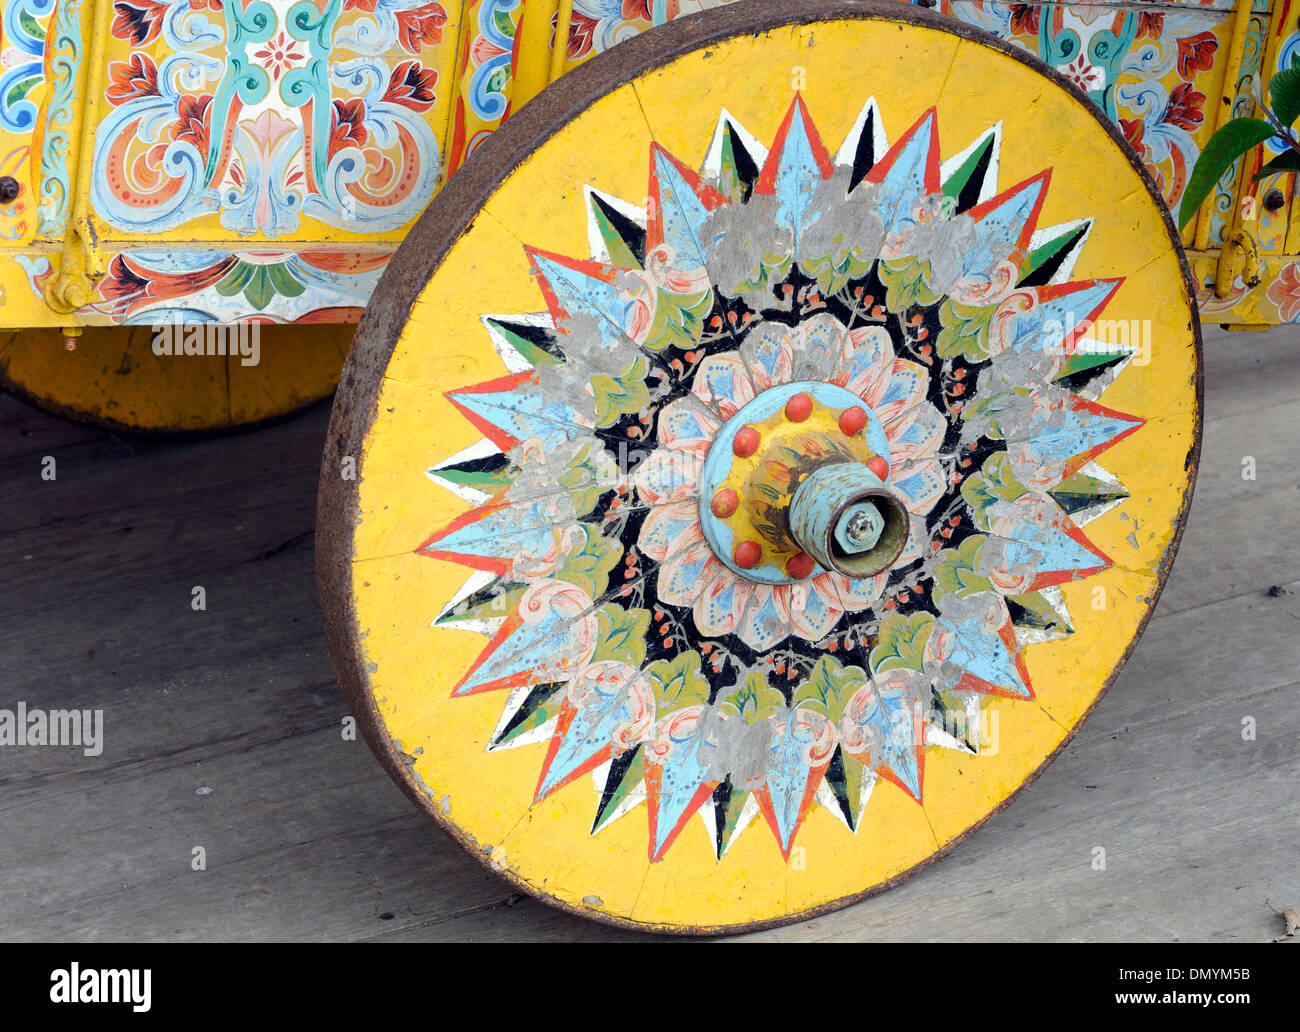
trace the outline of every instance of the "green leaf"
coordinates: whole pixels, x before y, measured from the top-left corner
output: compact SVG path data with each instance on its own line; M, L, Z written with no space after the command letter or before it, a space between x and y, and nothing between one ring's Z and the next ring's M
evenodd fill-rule
M835 252L821 256L804 256L800 262L801 271L815 279L821 292L828 296L838 293L846 287L850 281L864 276L870 271L875 258L865 258L853 247L843 247Z
M973 150L964 163L941 185L943 194L955 200L959 199L963 191L982 164L987 162L987 157L995 142L995 134L989 133L981 144Z
M1108 482L1081 472L1076 472L1048 492L1050 497L1059 505L1066 514L1071 515L1099 505L1129 497L1129 492L1116 483Z
M306 289L304 284L295 279L285 264L281 263L265 266L271 284L279 295L289 298L300 296Z
M631 752L620 757L615 757L611 763L592 828L593 834L610 819L630 793L643 780L645 773L644 751L639 743Z
M696 294L680 295L660 289L657 293L654 320L646 336L643 346L652 351L660 352L672 345L682 351L694 349L702 337L704 321L713 309L714 297L711 289Z
M607 604L597 611L599 630L598 644L593 654L593 662L607 660L621 662L638 669L644 661L650 618L649 610L641 608L626 610L615 604Z
M522 323L511 323L501 319L488 318L484 320L493 329L511 346L532 365L547 364L558 364L564 360L559 356L554 334L545 328Z
M972 362L979 362L989 358L989 327L997 306L972 307L946 300L940 308L940 316L942 327L936 346L937 353L944 358L952 358L959 355Z
M593 193L589 195L591 214L608 252L611 264L620 268L643 269L646 234L645 230L611 205L597 194Z
M860 687L868 682L868 674L857 666L844 667L834 658L823 656L793 694L793 702L795 706L821 713L834 723L838 724L848 701Z
M708 703L709 685L701 671L701 661L698 652L681 652L671 661L657 660L645 669L656 701L656 713L657 717L688 707Z
M1288 149L1265 164L1253 177L1253 182L1258 182L1274 174L1292 172L1300 172L1300 154L1295 151Z
M1016 478L1006 453L1000 452L988 458L981 470L965 478L961 486L961 495L971 507L973 524L983 530L989 529L985 514L989 508L999 501L1014 502L1028 492Z
M244 291L245 298L258 310L263 310L275 296L275 288L269 276L267 266L257 266L249 282Z
M924 653L935 619L931 614L922 612L909 615L896 614L888 617L881 624L878 643L871 653L870 662L873 673L879 675L893 669L924 670Z
M771 687L766 674L750 672L742 683L730 692L720 704L721 712L729 717L740 717L747 725L768 719L786 709L785 698L779 691Z
M533 687L518 710L492 744L499 746L507 744L526 733L541 727L558 715L562 707L565 685L561 683L546 683Z
M1210 139L1198 158L1183 195L1179 211L1179 228L1187 225L1223 175L1239 157L1277 134L1271 124L1260 119L1243 118L1232 120L1218 130Z
M863 765L860 759L845 751L838 746L825 773L825 781L851 828L856 829L860 817L863 774Z
M915 305L927 306L935 304L940 297L931 290L927 283L931 270L929 262L918 258L905 258L895 261L883 261L879 264L878 273L887 290L887 307L895 313L903 313Z
M649 372L649 361L643 357L638 357L616 377L600 374L593 375L590 380L595 407L596 426L602 428L612 427L622 416L639 413L649 405L651 399L645 379Z
M582 445L570 460L564 471L557 478L557 484L569 491L574 507L575 515L584 517L593 510L601 497L615 481L618 474L617 467L602 445L593 442Z
M1031 252L1024 260L1019 271L1020 275L1019 284L1037 286L1047 283L1087 233L1091 223L1064 232Z
M254 274L254 267L242 262L238 262L215 284L215 288L222 296L231 297L241 293Z
M576 524L583 536L583 544L578 548L570 550L563 558L554 575L556 579L562 580L580 587L591 597L598 597L608 586L609 575L623 555L622 546L600 535L600 531L588 524ZM563 533L557 529L556 534Z
M970 535L956 549L944 549L934 558L933 571L934 594L937 599L951 595L962 599L977 592L993 590L991 580L977 574L979 555L986 538L981 535Z
M1300 68L1293 63L1291 67L1277 73L1271 79L1269 85L1269 94L1273 114L1283 126L1291 126L1300 115Z

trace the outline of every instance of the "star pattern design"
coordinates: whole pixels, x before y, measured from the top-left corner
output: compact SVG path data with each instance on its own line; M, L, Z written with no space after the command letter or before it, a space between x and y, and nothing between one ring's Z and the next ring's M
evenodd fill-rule
M1058 586L1108 570L1112 562L1083 533L1087 522L1128 496L1096 458L1143 423L1098 401L1135 354L1091 333L1121 280L1070 278L1092 223L1038 226L1051 170L997 192L1002 126L992 126L963 151L943 161L935 110L927 111L890 146L875 101L868 100L847 139L832 155L797 95L768 149L723 110L700 172L652 144L647 210L587 187L590 258L527 250L547 311L482 317L505 375L445 395L484 437L427 472L474 506L418 546L420 554L470 567L472 575L434 622L489 638L453 689L456 696L499 691L505 703L486 750L539 747L538 801L581 781L590 784L594 833L645 806L650 859L660 860L696 814L704 821L719 859L751 822L764 823L787 859L809 810L823 805L853 833L880 778L921 802L928 748L980 753L982 701L1033 698L1024 649L1073 632ZM754 584L718 561L701 534L697 479L714 434L737 409L772 386L821 379L849 388L881 421L889 438L893 483L911 518L907 546L887 572L857 581L824 570L795 584Z

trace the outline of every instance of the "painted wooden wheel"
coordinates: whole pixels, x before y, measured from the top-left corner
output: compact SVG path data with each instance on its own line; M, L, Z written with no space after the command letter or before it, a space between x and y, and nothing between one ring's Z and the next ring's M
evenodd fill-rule
M364 321L336 403L323 479L319 560L325 612L339 674L372 745L409 795L473 853L524 889L586 916L657 929L694 932L786 922L854 901L931 861L1003 805L1054 756L1105 690L1146 622L1171 562L1190 494L1199 437L1199 341L1187 273L1159 195L1120 139L1064 81L991 38L904 6L819 1L726 8L655 31L565 78L503 128L435 203L393 262Z
M85 329L74 351L65 350L59 329L17 329L0 337L0 385L42 407L69 417L116 430L155 432L209 432L244 427L281 417L332 394L354 332L354 325L260 325L256 351L249 344L240 355L154 354L154 329L147 325L127 327L92 327ZM230 340L222 339L223 350L229 350Z

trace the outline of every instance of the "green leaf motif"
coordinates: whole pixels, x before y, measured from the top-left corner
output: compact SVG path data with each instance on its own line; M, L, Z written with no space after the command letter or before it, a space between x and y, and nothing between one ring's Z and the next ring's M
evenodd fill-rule
M569 491L575 514L580 517L592 511L602 496L617 476L617 466L601 444L587 443L572 457L565 469L557 478L558 484Z
M801 271L815 279L821 292L828 297L844 289L850 281L866 276L874 263L874 259L864 259L856 249L845 248L835 253L817 257L802 257L800 263Z
M607 588L609 575L624 553L621 543L603 537L596 528L586 524L577 524L584 537L582 547L568 551L554 576L582 588L592 598L598 597Z
M704 321L712 310L714 299L712 289L695 294L680 295L661 290L657 291L654 319L643 346L654 352L660 352L671 346L684 351L693 349L702 338Z
M856 691L868 682L868 674L858 666L845 667L831 657L823 656L814 667L806 679L798 686L793 696L793 706L819 712L838 725L843 713L844 707Z
M903 669L921 671L924 667L924 654L935 620L932 614L922 612L909 615L897 614L887 617L881 624L878 643L870 654L870 665L876 676L895 669Z
M533 704L517 723L502 735L495 744L506 745L529 732L540 728L559 715L563 705L564 691L556 689L552 698Z
M215 284L215 288L222 296L231 297L242 293L249 303L259 311L264 310L277 295L290 298L300 296L307 288L295 278L284 263L260 265L239 261Z
M612 426L623 416L642 412L649 404L651 399L645 380L649 370L649 361L643 357L638 357L616 378L601 374L593 375L590 382L595 403L596 427L607 428Z
M659 660L650 664L646 669L656 702L656 715L661 716L688 707L707 703L709 696L709 684L701 671L701 661L698 652L681 652L671 660Z
M609 660L623 663L639 669L645 658L646 640L649 631L650 611L644 608L626 609L611 603L602 607L597 612L599 631L598 643L593 654L593 661Z
M771 686L767 675L752 671L720 704L720 711L728 717L741 717L746 724L753 724L777 715L787 709L785 699L781 692Z
M735 288L735 293L769 292L774 284L786 278L793 264L793 257L788 254L781 255L766 253L748 279L738 281Z
M961 494L971 507L973 523L982 530L989 531L989 527L986 516L987 510L998 501L1014 502L1028 491L1014 476L1011 463L1005 452L999 452L988 459L980 471L965 478L961 486Z
M903 313L914 305L929 306L938 302L939 296L929 288L927 281L931 273L929 261L914 258L880 263L878 271L882 282L887 287L887 308L896 313Z
M997 306L971 307L948 300L939 308L942 327L935 349L941 357L950 359L960 356L971 362L984 361L990 357L989 328Z
M934 591L936 598L951 596L962 598L981 591L993 591L991 580L976 573L980 553L986 538L981 535L970 535L957 548L942 550L935 558L933 567Z
M1250 118L1231 120L1215 132L1202 151L1189 178L1179 209L1179 227L1183 228L1189 223L1222 176L1228 171L1239 157L1277 134L1271 124L1263 120Z

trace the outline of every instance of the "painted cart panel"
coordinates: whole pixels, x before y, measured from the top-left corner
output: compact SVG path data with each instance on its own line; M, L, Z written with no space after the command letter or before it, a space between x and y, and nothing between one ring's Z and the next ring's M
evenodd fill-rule
M0 174L15 178L19 195L0 207L0 246L8 252L1 276L3 326L45 326L194 321L356 321L398 241L439 188L498 126L557 75L654 26L729 0L88 0L6 0L0 25ZM983 0L936 0L942 12L1012 42L1063 73L1120 127L1175 210L1200 149L1223 119L1248 110L1270 72L1287 66L1300 47L1297 15L1288 0L1244 6L1229 3L1009 4ZM1236 325L1300 320L1300 233L1290 173L1251 184L1251 176L1276 149L1266 144L1225 176L1212 202L1184 235L1207 319ZM973 102L990 84L970 84Z

